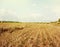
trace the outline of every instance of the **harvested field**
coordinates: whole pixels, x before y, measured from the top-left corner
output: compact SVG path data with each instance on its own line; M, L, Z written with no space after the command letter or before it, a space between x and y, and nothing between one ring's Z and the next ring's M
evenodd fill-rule
M44 23L46 24L44 24L40 23L42 24L38 23L0 23L0 47L60 47L60 26L57 26L56 24L56 26L52 24L49 23L49 24Z

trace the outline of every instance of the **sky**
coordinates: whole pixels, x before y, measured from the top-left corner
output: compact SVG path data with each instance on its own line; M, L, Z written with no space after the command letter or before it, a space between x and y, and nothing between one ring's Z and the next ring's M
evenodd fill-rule
M60 0L0 0L0 20L3 21L14 21L27 22L47 22L56 21L59 17L60 19Z

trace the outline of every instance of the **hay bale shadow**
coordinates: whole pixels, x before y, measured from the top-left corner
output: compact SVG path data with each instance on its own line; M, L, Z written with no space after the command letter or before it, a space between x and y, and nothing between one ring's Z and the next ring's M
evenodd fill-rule
M4 32L8 32L11 33L15 31L22 30L25 28L23 27L12 27L14 28L10 27L0 27L0 34Z

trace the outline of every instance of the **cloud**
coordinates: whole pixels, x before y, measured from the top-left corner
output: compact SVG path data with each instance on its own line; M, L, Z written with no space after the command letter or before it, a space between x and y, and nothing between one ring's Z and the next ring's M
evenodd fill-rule
M60 13L60 6L54 6L52 11L56 13Z
M18 19L16 12L14 10L6 9L0 9L0 20L4 20L13 21L17 21Z
M34 3L31 5L36 7L37 5L38 4Z
M41 20L42 18L42 14L40 13L30 13L26 14L22 16L21 17L21 21L23 21L26 22L24 21L29 22L36 22Z
M16 15L16 12L14 10L4 9L0 9L0 15L4 15L8 14L12 15Z
M0 9L0 15L4 15L6 11L5 9Z
M55 13L56 16L54 17L60 18L60 5L55 5L54 7L53 5L51 9L53 13Z

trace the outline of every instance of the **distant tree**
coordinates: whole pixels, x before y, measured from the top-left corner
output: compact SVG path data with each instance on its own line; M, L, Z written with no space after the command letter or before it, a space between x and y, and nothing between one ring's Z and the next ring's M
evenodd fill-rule
M60 18L59 17L58 22L60 22Z

